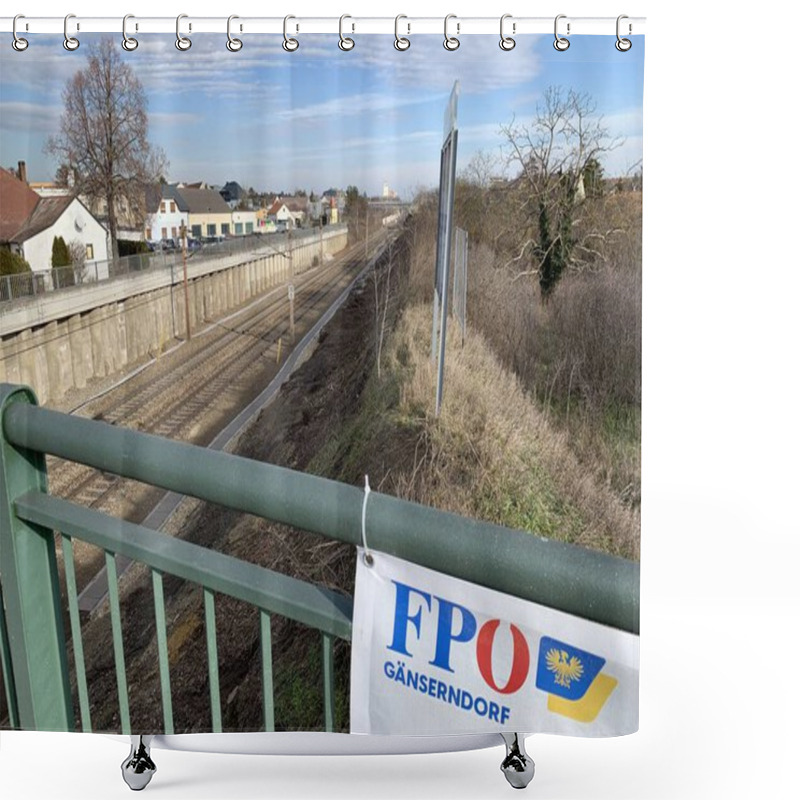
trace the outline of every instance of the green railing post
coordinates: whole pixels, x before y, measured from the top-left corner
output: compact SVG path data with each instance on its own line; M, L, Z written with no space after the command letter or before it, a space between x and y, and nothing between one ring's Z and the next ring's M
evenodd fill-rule
M15 511L15 500L29 491L47 492L47 480L44 454L13 446L6 438L3 423L6 410L14 404L36 404L36 397L30 389L0 384L0 579L2 583L5 619L20 726L24 729L44 731L69 731L75 729L61 608L53 530L19 520Z

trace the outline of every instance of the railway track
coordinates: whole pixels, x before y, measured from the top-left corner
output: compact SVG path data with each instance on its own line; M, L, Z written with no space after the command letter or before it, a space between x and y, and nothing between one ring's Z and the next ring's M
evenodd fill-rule
M229 419L256 396L275 371L279 345L287 356L291 349L286 284L257 301L206 328L195 337L128 381L83 406L81 413L109 423L199 444L207 444ZM371 252L382 245L384 237L375 238L368 254L364 243L359 243L329 262L295 276L295 324L298 331L312 326L339 293L362 268ZM54 458L48 460L50 490L53 494L83 505L114 512L113 506L124 500L135 505L135 483L77 463ZM127 515L134 521L141 521L149 509L142 507ZM78 585L84 582L78 574Z

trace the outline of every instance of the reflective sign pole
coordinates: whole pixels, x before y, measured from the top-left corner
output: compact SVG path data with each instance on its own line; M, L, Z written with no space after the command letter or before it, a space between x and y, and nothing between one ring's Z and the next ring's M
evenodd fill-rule
M432 345L432 361L435 357L436 349L438 343L438 370L435 416L440 414L443 387L448 301L449 267L453 226L456 157L458 132L457 127L457 106L459 91L459 82L455 81L445 115L444 140L441 152L439 200L439 216L434 296L434 311ZM439 332L437 343L437 327Z

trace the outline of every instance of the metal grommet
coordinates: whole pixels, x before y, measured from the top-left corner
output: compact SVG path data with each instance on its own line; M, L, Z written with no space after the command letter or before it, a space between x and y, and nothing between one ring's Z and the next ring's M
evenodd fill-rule
M228 17L227 28L227 39L226 46L229 51L233 52L237 52L243 48L243 42L239 39L231 36L231 21L240 18L236 15L232 15Z
M12 46L16 51L21 52L28 48L29 43L27 39L18 36L17 31L17 21L26 17L23 15L19 14L14 16L12 26L12 31L13 37Z
M451 18L456 18L456 14L449 14L445 17L444 24L444 38L443 47L449 51L454 51L458 49L460 45L459 38L448 36L448 23ZM461 25L457 24L457 33Z
M345 14L340 17L339 24L339 40L338 45L341 50L345 51L349 51L353 49L355 44L354 40L352 38L343 36L343 23L345 19L351 19L350 15Z
M282 44L283 49L288 52L292 52L298 49L299 45L299 41L295 38L289 37L287 31L287 24L290 19L295 19L294 15L287 15L284 19L283 32L284 40Z
M188 18L188 14L179 14L176 19L176 40L175 45L178 50L183 51L187 51L192 45L192 40L182 35L180 31L180 23L182 19Z
M621 52L626 52L631 49L632 43L629 39L620 37L620 23L622 19L628 19L628 15L621 15L617 18L616 33L617 40L615 44L616 49ZM628 33L632 33L632 27L629 22L628 29L629 27Z
M71 51L77 50L80 44L78 39L69 35L68 30L68 24L69 20L77 16L74 14L69 14L65 16L64 25L64 40L63 45L66 50Z
M408 49L411 43L409 39L404 37L400 37L398 28L400 19L407 19L407 15L398 15L395 19L395 38L394 47L399 51L404 51ZM407 24L408 29L408 33L410 33L410 24Z
M135 17L131 14L128 14L123 17L122 30L122 46L126 51L131 52L137 49L139 43L137 39L128 36L126 30L127 20Z
M558 29L558 24L559 20L567 17L564 14L556 15L554 26L555 39L554 44L555 49L561 52L566 51L570 45L569 39L559 36ZM569 36L570 30L570 24L568 21L567 26L567 33Z
M516 44L515 40L511 37L504 35L504 21L512 17L512 14L503 14L500 20L500 39L499 46L502 50L507 51L513 50ZM512 27L512 32L515 32L515 22Z

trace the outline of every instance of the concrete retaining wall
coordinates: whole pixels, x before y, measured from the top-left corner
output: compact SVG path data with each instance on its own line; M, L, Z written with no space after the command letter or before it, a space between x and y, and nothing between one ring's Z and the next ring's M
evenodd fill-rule
M183 337L186 329L182 269L127 276L110 282L77 287L53 294L3 315L0 345L0 382L22 383L33 387L41 404L60 399L70 388L83 388L93 380L119 372L143 356L156 356L174 337ZM335 254L347 246L347 230L341 229L302 241L293 243L292 259L270 248L188 266L189 292L189 314L192 332L200 330L205 324L289 279L291 268L296 275L310 268L321 252Z

